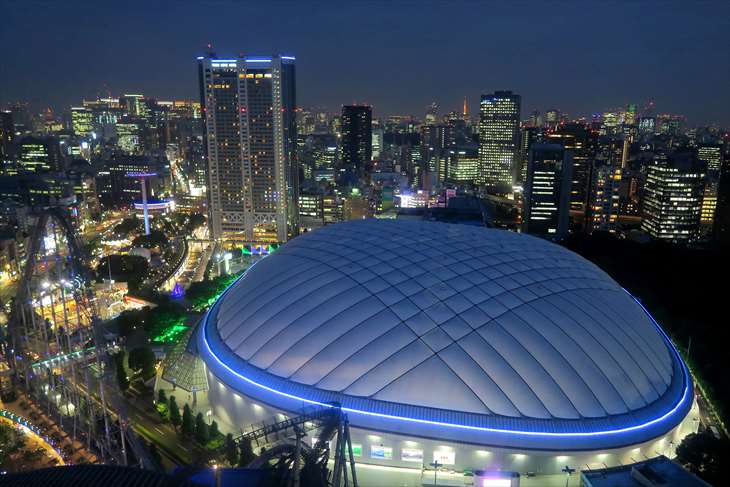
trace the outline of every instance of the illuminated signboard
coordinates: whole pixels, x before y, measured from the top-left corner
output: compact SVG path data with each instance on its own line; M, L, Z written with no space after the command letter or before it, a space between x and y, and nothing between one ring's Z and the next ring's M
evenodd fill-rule
M392 460L393 456L393 451L391 447L387 447L375 445L371 445L370 454L371 458L381 459Z
M433 452L433 461L439 463L443 465L455 465L455 452L446 450L438 450Z
M423 463L423 450L417 449L411 449L405 448L401 450L401 460L407 462L414 462Z
M485 478L481 479L481 483L476 485L483 487L511 487L513 482L509 479L501 478Z
M354 443L352 444L352 448L353 456L356 457L361 457L362 455L362 446L363 445Z

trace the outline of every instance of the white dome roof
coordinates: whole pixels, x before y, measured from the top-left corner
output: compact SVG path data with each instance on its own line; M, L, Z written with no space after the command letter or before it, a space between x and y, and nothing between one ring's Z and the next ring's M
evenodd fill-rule
M501 419L500 425L531 421L559 430L573 428L572 421L592 419L622 426L660 413L677 403L685 387L679 362L662 332L631 296L598 267L560 246L526 235L480 227L419 221L361 220L330 226L294 239L274 254L258 263L224 295L210 318L217 349L225 349L226 362L261 381L300 387L302 396L354 405L369 410L392 410L393 405L414 407L408 415L440 410Z

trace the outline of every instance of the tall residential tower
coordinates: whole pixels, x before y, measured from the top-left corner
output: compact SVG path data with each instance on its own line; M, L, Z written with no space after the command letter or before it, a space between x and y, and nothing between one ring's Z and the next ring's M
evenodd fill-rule
M198 58L201 102L205 115L207 146L208 190L210 214L210 226L213 238L229 241L250 242L284 242L298 230L298 167L295 150L296 134L296 106L295 59L289 56L259 57L248 56L231 59L219 59L214 54Z

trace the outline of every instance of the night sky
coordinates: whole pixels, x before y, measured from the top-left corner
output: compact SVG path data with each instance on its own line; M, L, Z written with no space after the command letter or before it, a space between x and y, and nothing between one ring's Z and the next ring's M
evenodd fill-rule
M506 88L523 95L523 119L534 109L558 108L572 115L584 115L634 102L641 106L654 99L658 111L685 114L692 124L718 123L730 127L730 1L706 2L547 2L368 2L179 1L173 2L0 0L0 104L17 100L62 109L98 95L140 92L161 99L197 98L196 58L210 41L219 55L285 53L297 56L299 106L338 109L342 103L363 102L373 103L376 116L407 113L422 116L431 100L440 104L442 113L460 108L465 95L474 110L480 94Z

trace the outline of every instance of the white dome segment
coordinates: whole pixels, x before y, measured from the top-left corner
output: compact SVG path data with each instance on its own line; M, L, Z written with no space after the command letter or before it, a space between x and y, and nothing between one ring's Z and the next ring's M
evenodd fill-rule
M348 411L354 426L499 446L548 449L588 449L617 447L654 438L679 425L692 404L691 380L671 343L642 307L603 271L579 256L559 246L525 235L479 227L418 221L363 220L329 226L293 240L246 272L211 309L199 336L199 348L211 371L224 383L277 408L293 411L306 404L338 402Z

